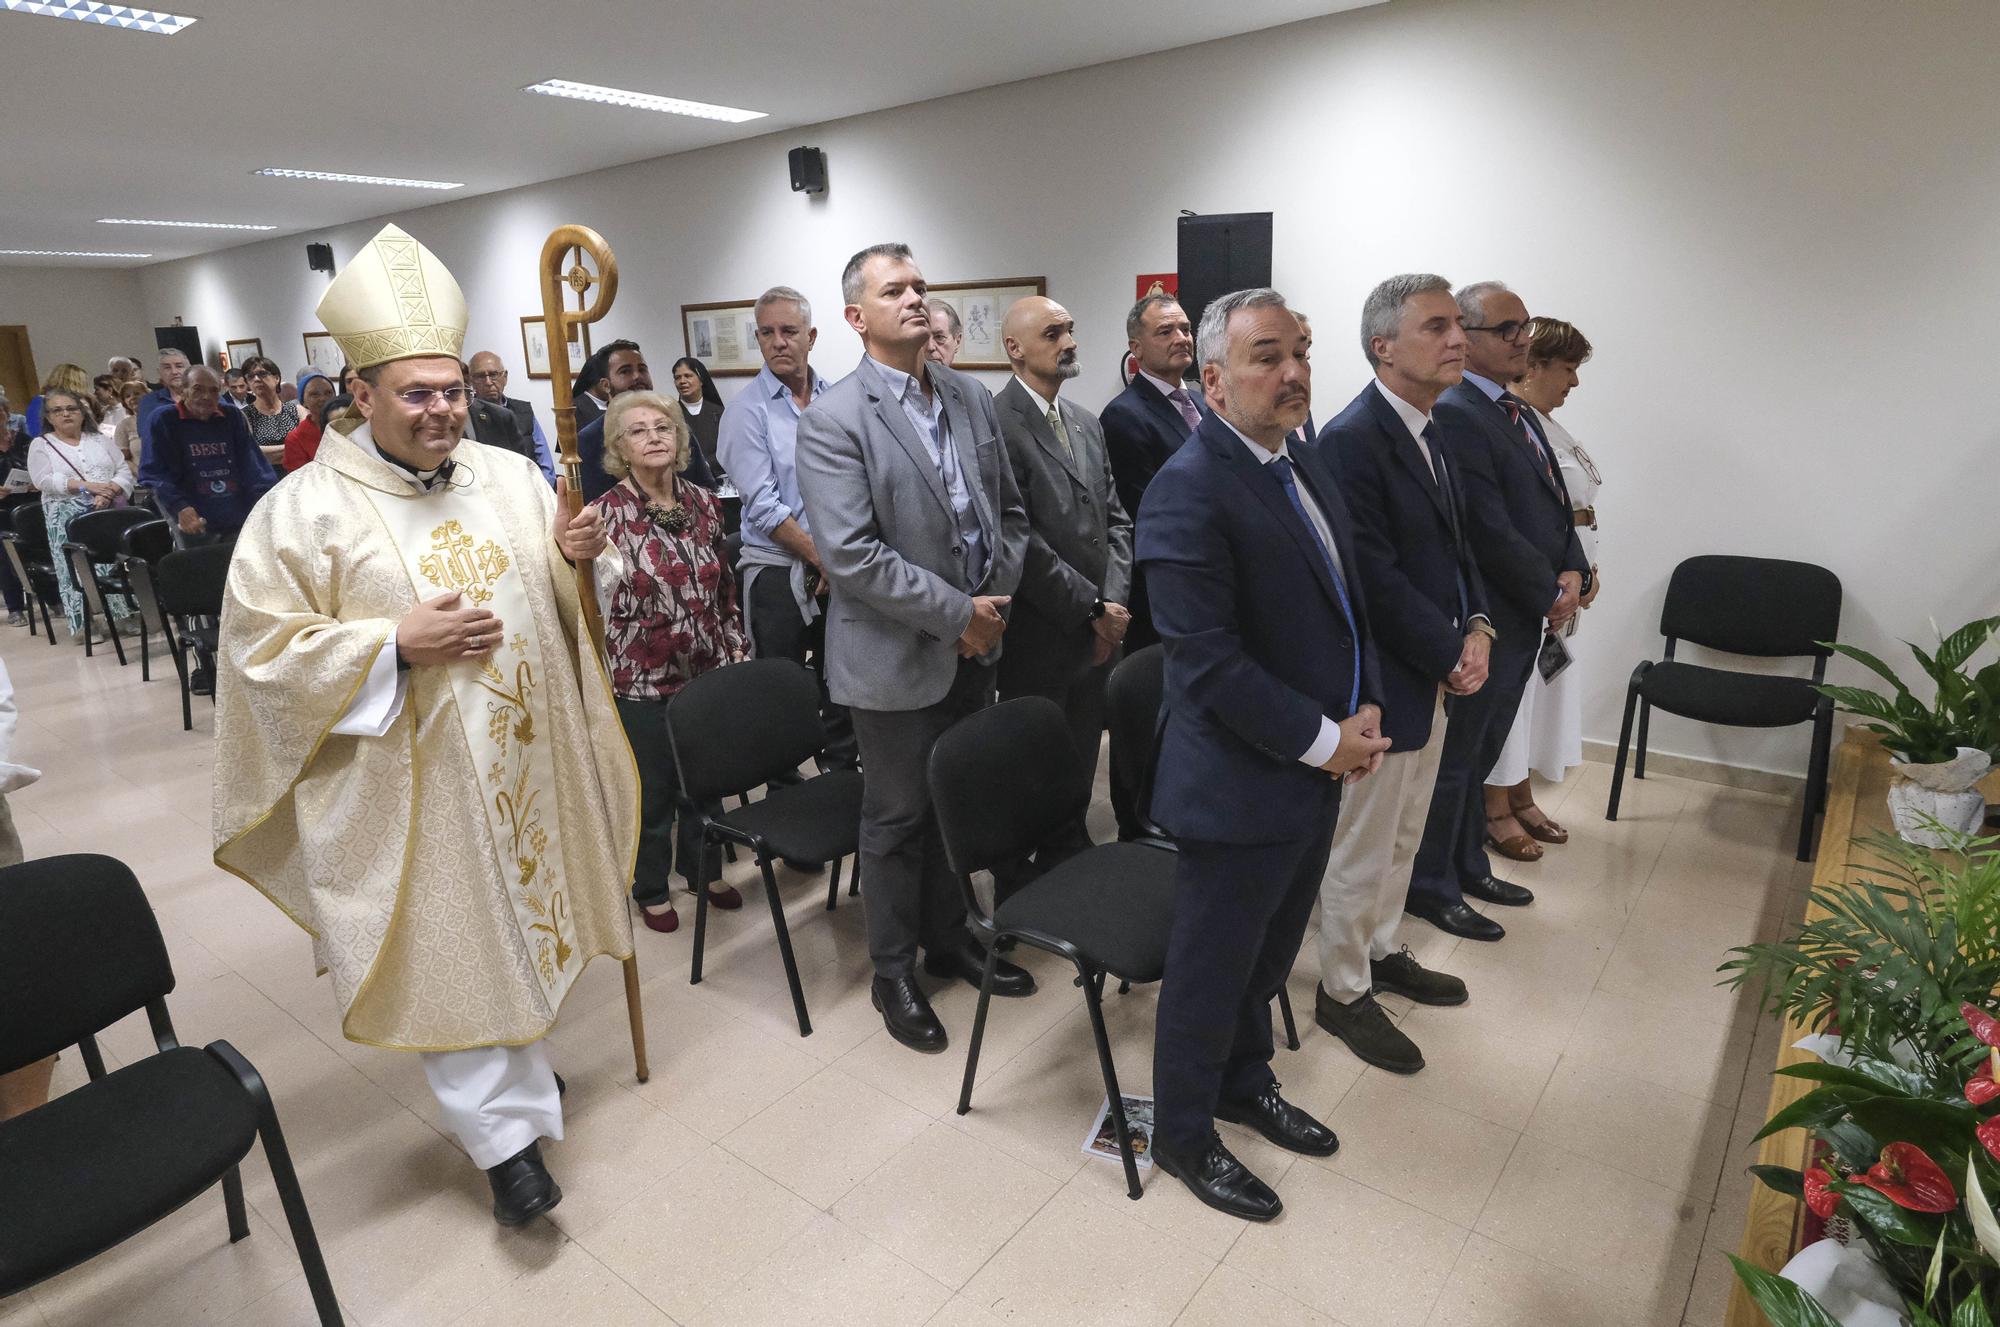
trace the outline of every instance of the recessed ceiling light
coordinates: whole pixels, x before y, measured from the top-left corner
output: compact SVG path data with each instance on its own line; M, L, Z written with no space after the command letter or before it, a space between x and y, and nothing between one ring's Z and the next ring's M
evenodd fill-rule
M94 0L0 0L0 9L92 23L161 35L174 35L194 23L197 19L145 9L98 2Z
M275 225L192 221L100 218L98 224L216 229L246 231L269 231L277 229Z
M101 251L79 251L12 249L0 249L0 256L22 256L84 258L110 258L131 259L150 258L152 253Z
M287 179L388 186L437 190L451 190L464 187L462 183L353 174L324 172L278 168L264 168L250 172L255 175Z
M766 113L564 80L549 80L528 86L524 90L540 94L735 123L766 117Z

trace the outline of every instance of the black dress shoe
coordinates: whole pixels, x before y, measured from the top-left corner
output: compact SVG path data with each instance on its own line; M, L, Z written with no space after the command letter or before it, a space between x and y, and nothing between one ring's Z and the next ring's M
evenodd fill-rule
M1464 882L1462 889L1465 894L1490 902L1506 906L1525 906L1533 901L1534 894L1527 888L1488 875Z
M900 1043L923 1053L939 1053L947 1048L947 1035L912 974L890 978L877 975L871 982L871 999L875 1008L883 1013L886 1029Z
M1328 1156L1338 1150L1339 1142L1333 1131L1303 1110L1281 1098L1278 1082L1274 1081L1255 1097L1247 1101L1217 1103L1216 1118L1255 1129L1273 1144L1291 1151L1312 1156Z
M1372 987L1376 993L1386 992L1401 995L1418 1003L1436 1006L1455 1006L1467 1002L1468 991L1463 979L1424 968L1405 945L1396 953L1370 963Z
M1212 1135L1208 1146L1196 1156L1179 1157L1156 1141L1153 1156L1162 1171L1180 1180L1200 1202L1227 1214L1251 1221L1270 1221L1282 1212L1282 1204L1275 1192L1232 1155L1217 1136Z
M1425 1068L1423 1056L1413 1041L1397 1027L1370 994L1348 1003L1335 1000L1321 986L1316 993L1316 1021L1320 1027L1342 1040L1356 1057L1369 1065L1397 1074L1413 1074Z
M967 940L961 947L944 951L927 951L924 960L925 971L933 976L962 979L976 988L981 985L987 950L976 941ZM1037 987L1033 974L1003 958L996 961L991 994L1003 997L1023 997L1033 994Z
M516 1227L551 1209L561 1201L561 1191L543 1164L537 1142L487 1171L494 1198L493 1214L496 1221L503 1226Z
M1464 938L1482 941L1498 941L1505 936L1504 927L1472 909L1462 901L1443 904L1412 899L1406 905L1405 912L1426 921L1446 932Z

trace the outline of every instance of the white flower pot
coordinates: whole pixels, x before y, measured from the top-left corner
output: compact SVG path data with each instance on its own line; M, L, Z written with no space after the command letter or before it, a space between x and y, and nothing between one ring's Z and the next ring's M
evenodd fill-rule
M1932 848L1944 847L1946 841L1929 821L1935 819L1944 829L1968 834L1979 831L1987 808L1983 794L1974 787L1992 767L1991 758L1981 749L1959 747L1957 756L1949 761L1914 765L1896 757L1887 799L1898 835L1906 842Z
M1898 1327L1902 1323L1899 1295L1863 1243L1845 1246L1832 1239L1823 1239L1801 1249L1778 1274L1803 1288L1841 1327Z

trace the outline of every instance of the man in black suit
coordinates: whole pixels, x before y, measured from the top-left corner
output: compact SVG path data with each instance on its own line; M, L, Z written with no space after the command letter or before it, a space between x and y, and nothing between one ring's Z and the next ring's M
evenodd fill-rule
M1319 436L1319 430L1315 423L1309 407L1303 424L1289 436L1302 445L1313 442ZM1303 312L1294 310L1295 317L1307 340L1309 352L1311 346L1313 333L1309 317Z
M1009 462L1027 514L1028 539L1021 581L1015 592L999 672L999 697L1045 696L1064 708L1089 786L1095 779L1105 715L1105 688L1110 667L1128 628L1133 533L1131 520L1119 502L1098 421L1089 412L1060 400L1061 384L1080 372L1073 319L1061 305L1038 295L1018 300L1004 317L1003 344L1015 374L995 399ZM1090 843L1081 814L1037 854L1040 866Z
M654 391L653 382L644 352L636 342L619 339L604 348L604 369L595 389L602 397L607 412L611 401L631 391ZM586 502L594 502L617 483L602 467L605 417L602 413L585 425L580 410L578 416L577 448ZM714 490L718 484L700 447L692 447L682 476L705 489Z
M1484 582L1495 630L1487 685L1476 694L1455 702L1434 795L1411 881L1407 910L1462 938L1492 941L1505 936L1502 925L1464 905L1465 895L1512 907L1531 903L1531 890L1494 877L1485 849L1484 783L1504 744L1547 628L1560 627L1576 611L1588 571L1559 469L1529 410L1505 389L1525 368L1530 318L1522 299L1499 282L1480 282L1460 290L1455 297L1469 339L1464 380L1441 395L1434 410L1461 478L1467 529Z
M1431 274L1407 274L1385 280L1366 297L1361 322L1363 349L1376 377L1321 433L1316 444L1340 479L1343 500L1355 519L1356 579L1362 587L1382 678L1383 733L1393 743L1380 772L1346 793L1321 893L1321 981L1316 1000L1316 1020L1368 1064L1396 1073L1415 1073L1425 1065L1420 1049L1385 1014L1373 996L1384 990L1433 1006L1463 1004L1468 994L1461 979L1424 968L1407 948L1398 948L1397 932L1446 737L1447 696L1476 695L1485 681L1492 630L1480 577L1465 536L1459 484L1430 412L1439 394L1461 380L1467 344L1448 281Z
M578 369L572 387L572 403L576 428L580 431L601 416L608 405L609 395L600 396L609 347L603 347L593 352Z
M550 483L554 482L553 460L547 440L529 402L505 395L510 374L496 352L482 351L471 356L467 363L468 383L477 399L505 409L513 416L519 435L529 442L531 455Z
M1224 295L1206 308L1199 338L1204 386L1213 411L1153 479L1138 524L1139 558L1153 582L1156 618L1165 648L1163 730L1151 812L1178 844L1174 914L1156 1020L1154 1157L1207 1205L1248 1220L1269 1220L1282 1210L1277 1194L1231 1154L1213 1129L1217 1119L1249 1126L1278 1146L1309 1155L1330 1155L1339 1146L1332 1130L1282 1098L1272 1071L1271 1002L1291 969L1322 877L1344 780L1371 775L1385 750L1364 604L1351 579L1357 564L1350 523L1332 475L1316 457L1293 458L1286 438L1303 420L1311 395L1306 340L1278 292L1258 288Z

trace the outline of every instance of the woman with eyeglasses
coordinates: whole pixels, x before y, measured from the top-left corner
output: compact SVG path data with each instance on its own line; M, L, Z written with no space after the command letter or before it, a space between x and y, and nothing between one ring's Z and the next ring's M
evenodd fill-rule
M1559 783L1569 769L1582 763L1581 696L1578 669L1573 665L1546 683L1537 670L1530 678L1505 745L1486 783L1485 794L1490 822L1511 816L1534 841L1555 846L1567 842L1567 830L1544 814L1534 802L1530 773ZM1572 323L1552 318L1535 318L1526 325L1529 339L1525 369L1508 389L1533 409L1558 463L1570 499L1577 536L1591 569L1591 584L1579 602L1586 611L1598 595L1596 496L1601 480L1593 459L1553 415L1578 383L1578 369L1591 357L1592 344ZM1574 636L1583 616L1579 611L1563 628L1565 647L1575 656Z
M46 432L31 444L28 461L29 478L42 495L42 505L61 601L73 635L82 634L85 602L72 576L68 559L60 553L71 523L82 514L128 501L135 485L132 470L110 440L85 428L88 416L83 396L73 392L53 389L42 397ZM100 570L108 575L113 568L101 565Z
M299 403L284 401L278 392L282 377L276 362L263 356L251 356L242 365L250 399L242 408L253 439L267 461L276 466L282 466L285 438L304 418Z
M615 701L637 764L641 783L641 833L631 892L649 929L670 933L679 927L669 888L678 842L679 872L687 888L707 887L710 905L728 909L741 907L741 895L732 887L715 888L720 869L714 850L704 851L698 819L682 812L677 836L678 782L665 724L666 702L693 678L747 657L748 651L717 498L681 475L689 463L689 429L680 408L655 392L635 391L613 398L605 417L604 468L619 482L599 499L610 543L622 557L624 576L600 587Z

